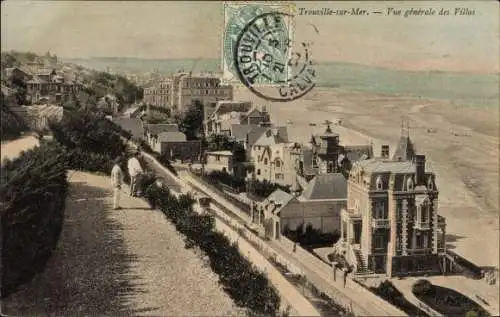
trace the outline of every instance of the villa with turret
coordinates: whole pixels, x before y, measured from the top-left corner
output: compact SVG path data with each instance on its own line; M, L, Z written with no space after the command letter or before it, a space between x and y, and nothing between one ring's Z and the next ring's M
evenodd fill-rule
M337 253L342 253L349 263L355 267L358 273L380 273L392 276L429 274L440 272L445 248L445 219L438 214L438 189L436 185L436 176L431 170L425 156L416 154L408 133L407 127L403 127L401 137L392 158L389 157L389 145L382 146L381 156L376 158L356 162L350 171L347 188L347 208L341 212L341 238L334 248Z

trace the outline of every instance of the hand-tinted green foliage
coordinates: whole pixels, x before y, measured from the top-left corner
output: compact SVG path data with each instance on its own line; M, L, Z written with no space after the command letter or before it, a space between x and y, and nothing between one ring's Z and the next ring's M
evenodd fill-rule
M280 189L288 193L290 193L290 186L284 186L277 184L269 182L268 180L260 181L256 179L253 179L248 181L248 190L250 193L259 197L265 198L267 197L276 190Z
M23 153L16 160L5 160L1 170L0 201L1 209L1 221L3 238L2 253L2 297L6 297L16 290L18 286L29 280L42 269L56 246L63 220L65 200L68 192L67 169L63 153L60 148L42 144L41 146Z
M402 310L410 316L421 316L425 317L429 315L408 301L404 296L389 280L386 280L377 287L370 287L370 290L376 294L389 302Z
M305 229L302 223L295 230L291 230L286 226L283 231L283 235L289 239L300 244L305 247L315 247L313 248L331 246L337 242L341 234L337 231L330 233L323 233L318 229L314 229L311 224L308 224Z
M203 130L203 126L204 114L203 105L199 100L195 100L186 111L181 114L177 116L177 120L179 127L180 131L186 134L187 140L198 140Z
M0 140L6 140L13 139L19 137L23 131L27 131L28 128L22 119L17 116L16 114L11 111L6 103L4 94L1 92L1 103L0 108L1 106L0 118L1 122L0 123Z
M243 145L235 141L231 140L228 136L224 135L212 135L205 139L204 144L206 151L231 151L233 154L233 159L234 163L240 163L246 161L246 152Z
M214 230L214 220L212 215L198 215L191 207L194 201L191 197L183 195L177 198L164 188L155 187L150 192L149 200L155 200L155 203L176 226L177 230L186 236L186 248L196 245L208 255L212 269L219 277L224 289L239 306L248 308L260 316L275 316L279 313L280 299L277 291L268 280L266 276L250 263L238 250L237 245L231 243L225 235Z
M51 123L50 127L56 141L69 149L79 149L83 151L91 152L106 155L113 158L122 155L125 151L126 147L121 138L121 133L116 126L109 120L89 112L79 112L75 113L70 113L66 115L60 123Z
M245 188L245 180L231 175L224 171L212 171L203 178L213 184L219 182L235 189L239 189L244 190Z

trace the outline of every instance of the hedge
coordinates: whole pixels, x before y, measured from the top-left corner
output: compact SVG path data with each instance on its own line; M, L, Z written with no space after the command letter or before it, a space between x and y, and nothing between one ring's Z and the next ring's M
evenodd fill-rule
M42 270L56 246L62 227L64 215L65 201L68 193L67 166L62 158L63 154L58 148L43 145L22 153L16 160L5 160L1 170L1 184L0 188L2 233L2 286L1 294L4 299L15 291L20 285L28 281L36 274Z
M169 192L167 188L153 185L153 181L149 181L149 185L143 189L150 204L158 206L165 215L176 227L178 231L186 236L186 248L197 246L206 253L210 260L211 268L219 277L224 289L238 306L247 308L261 316L275 316L279 313L280 299L277 291L268 280L266 276L248 261L239 251L236 243L231 243L225 235L214 230L214 215L201 215L192 210L192 205L194 201L190 196L182 195L177 198Z

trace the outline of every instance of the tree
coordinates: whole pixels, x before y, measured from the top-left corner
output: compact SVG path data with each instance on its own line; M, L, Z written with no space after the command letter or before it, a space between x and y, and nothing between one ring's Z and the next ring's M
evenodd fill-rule
M180 131L186 134L187 140L194 140L198 139L202 131L204 118L203 111L203 104L198 100L194 100L187 110L177 118L179 126Z

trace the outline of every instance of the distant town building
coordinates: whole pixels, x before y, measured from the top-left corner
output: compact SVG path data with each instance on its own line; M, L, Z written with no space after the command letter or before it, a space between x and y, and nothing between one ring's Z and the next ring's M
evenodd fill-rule
M33 78L33 74L28 70L22 67L14 67L10 68L6 68L4 73L6 82L7 84L12 85L26 84L29 80Z
M233 100L233 87L229 85L221 85L221 79L211 75L195 74L184 72L172 74L171 78L157 82L150 87L145 88L144 95L144 101L149 104L157 106L168 107L175 111L180 112L184 111L195 100L199 100L202 104L206 105L211 102L215 102L219 100Z
M265 108L259 109L253 106L251 102L247 101L219 101L206 106L205 113L206 117L204 121L205 131L205 135L209 136L215 134L223 134L231 137L231 130L234 125L258 125L264 122L269 122L270 118Z
M166 80L162 80L158 83L150 87L144 88L144 93L143 102L149 105L160 107L171 108L171 94L172 82L170 78Z
M40 69L33 77L32 79L26 82L27 86L27 99L32 104L36 104L44 101L53 104L60 104L63 102L76 99L77 95L81 88L80 84L74 81L68 80L61 75L57 74L55 70L51 69Z
M368 271L387 274L389 276L410 275L440 272L441 258L445 251L445 219L438 214L438 190L436 186L436 175L430 170L424 155L417 155L407 132L403 132L393 157L389 159L389 149L387 145L383 146L381 157L355 162L351 171L348 183L348 199L347 208L342 211L341 241L335 246L348 253L353 252L355 260L353 264L360 271Z

